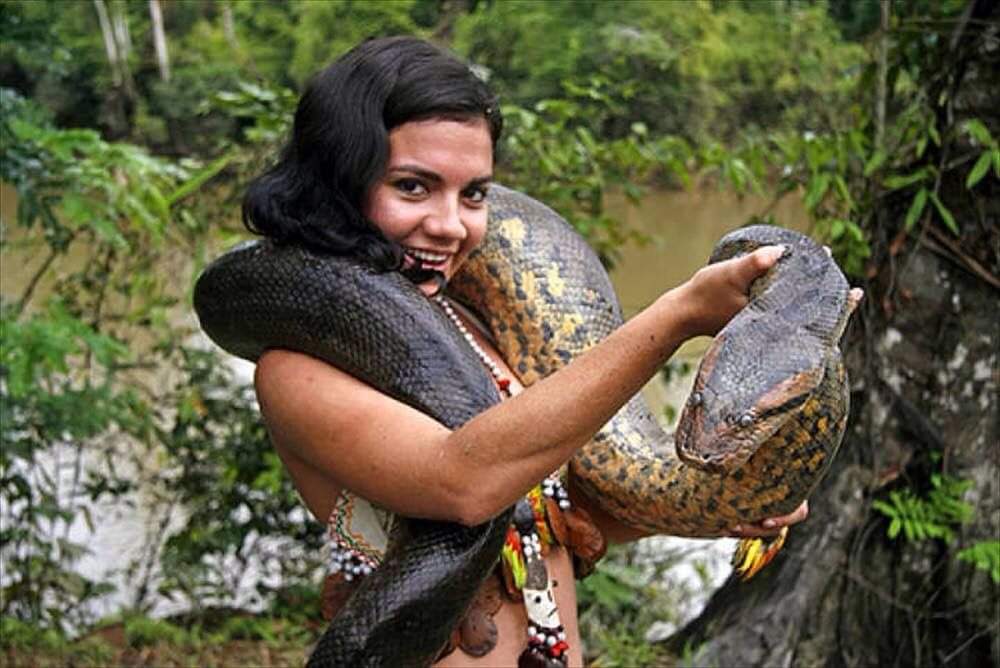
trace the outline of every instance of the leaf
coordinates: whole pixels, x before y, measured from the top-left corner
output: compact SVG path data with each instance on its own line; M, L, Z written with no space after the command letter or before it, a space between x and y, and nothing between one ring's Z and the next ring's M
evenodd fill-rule
M165 198L168 207L197 190L206 182L219 173L231 161L233 156L229 155L225 155L198 171Z
M834 184L843 201L848 205L849 209L854 209L854 202L847 185L845 181L841 175L837 174L834 177Z
M894 175L887 178L884 183L891 190L895 190L903 188L926 179L929 175L928 170L925 168L907 175Z
M933 123L928 128L928 133L935 145L940 146L941 144L940 136L936 127Z
M961 235L956 222L951 212L940 200L935 193L931 192L929 195L943 221L950 231L951 231L957 236Z
M875 500L871 503L873 507L881 512L888 517L896 517L896 512L895 508L891 505L883 501L879 500Z
M960 551L957 556L961 560L970 562L974 564L976 568L988 571L994 583L1000 584L1000 541L982 541Z
M878 149L871 157L864 168L864 176L868 177L878 169L886 161L887 155L882 149Z
M923 212L927 200L928 192L926 188L921 188L913 199L910 207L906 215L904 227L906 231L910 231Z
M966 185L967 189L972 189L985 175L988 171L990 166L993 161L993 151L984 151L979 158L967 176Z
M15 117L8 120L8 126L12 132L18 139L30 141L35 140L39 140L45 136L45 130L31 123L20 118Z
M844 234L846 227L845 221L838 219L831 220L830 235L831 241L835 241L841 237Z
M963 129L971 136L977 140L981 145L988 146L993 143L993 139L989 131L983 123L978 119L968 119L963 125Z
M818 205L829 188L830 182L830 175L827 173L823 173L811 179L810 180L807 189L807 193L803 203L809 211L813 210Z

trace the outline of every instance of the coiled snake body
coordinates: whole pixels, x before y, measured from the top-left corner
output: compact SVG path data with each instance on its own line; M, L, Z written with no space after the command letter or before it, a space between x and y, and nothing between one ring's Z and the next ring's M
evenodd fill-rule
M676 535L721 536L731 526L793 511L818 483L842 439L847 413L847 381L837 345L848 317L847 282L828 255L807 237L779 228L757 227L734 231L720 242L709 261L717 261L776 242L789 248L776 267L754 284L752 302L721 331L704 359L677 430L677 449L637 395L569 463L577 484L605 510L629 526ZM500 400L489 374L441 311L398 273L377 273L351 259L315 255L302 249L258 241L240 245L208 266L195 287L195 306L205 332L227 351L253 361L268 348L290 348L324 360L454 429ZM490 192L490 224L486 239L448 286L449 294L483 316L506 360L526 386L554 372L621 325L621 312L606 273L589 247L555 212L526 196L495 185ZM320 641L309 665L425 665L434 659L497 559L511 515L510 510L478 527L400 518L381 567L365 578Z

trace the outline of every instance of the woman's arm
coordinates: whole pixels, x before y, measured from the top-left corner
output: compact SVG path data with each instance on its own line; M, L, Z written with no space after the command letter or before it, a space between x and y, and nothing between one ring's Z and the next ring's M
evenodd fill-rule
M570 457L637 392L684 340L696 335L716 333L747 301L748 285L777 261L781 249L763 248L750 255L704 267L684 284L670 291L571 364L514 397L482 413L454 431L327 364L297 353L276 350L261 357L255 378L261 408L275 444L314 511L325 504L302 487L332 490L345 487L392 511L410 516L449 520L475 526L502 511Z

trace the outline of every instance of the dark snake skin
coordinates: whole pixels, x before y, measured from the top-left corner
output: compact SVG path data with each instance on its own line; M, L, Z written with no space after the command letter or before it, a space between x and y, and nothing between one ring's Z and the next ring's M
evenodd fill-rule
M790 249L777 267L755 285L756 299L723 330L704 361L695 385L703 401L689 402L678 429L678 449L689 463L682 463L640 397L633 399L569 463L580 487L612 515L633 526L682 535L721 535L731 526L794 510L817 484L840 443L847 414L846 380L837 345L848 315L846 281L822 249L802 235L775 228L747 228L725 238L713 256L714 261L769 243L786 243ZM489 374L441 311L397 273L377 274L349 259L317 256L303 250L259 241L240 245L208 266L195 287L195 307L205 332L228 352L253 361L268 348L289 348L320 358L454 429L500 400ZM491 192L488 236L449 285L449 294L483 315L506 359L526 386L553 372L621 325L621 313L608 277L591 249L556 213L524 195L494 185ZM510 510L476 528L399 517L382 565L361 583L318 643L309 666L422 666L434 660L498 557L510 517ZM753 415L752 428L740 425L742 415Z

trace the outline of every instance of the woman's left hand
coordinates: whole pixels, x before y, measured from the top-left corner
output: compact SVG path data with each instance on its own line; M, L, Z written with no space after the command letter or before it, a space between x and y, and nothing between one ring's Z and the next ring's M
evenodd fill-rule
M803 521L808 515L808 501L804 501L798 508L791 513L783 516L766 519L758 523L738 525L731 529L730 536L738 538L752 538L772 536L780 532L782 528Z

